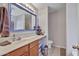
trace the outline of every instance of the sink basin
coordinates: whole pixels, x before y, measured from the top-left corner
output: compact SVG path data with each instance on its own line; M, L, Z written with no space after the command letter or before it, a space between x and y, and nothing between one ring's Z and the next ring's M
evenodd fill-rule
M23 37L21 37L15 38L15 41L13 41L13 38L7 39L6 41L0 42L0 46L6 46L11 44L15 44L26 41L29 39L36 37L36 34L35 36ZM11 41L11 39L12 39L12 40Z
M3 41L5 42L1 42L0 45L1 46L6 46L11 44L11 42L7 41Z

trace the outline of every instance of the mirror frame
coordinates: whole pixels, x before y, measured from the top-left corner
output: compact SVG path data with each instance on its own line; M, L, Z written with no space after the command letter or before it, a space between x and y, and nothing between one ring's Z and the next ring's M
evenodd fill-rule
M10 26L8 27L10 27L9 31L11 32L15 32L28 31L35 31L36 29L35 30L31 29L27 30L11 30L11 4L12 4L21 9L29 13L30 13L30 14L35 16L35 27L39 26L37 24L37 14L34 13L33 10L30 9L22 3L10 3L8 4L9 16L9 20Z

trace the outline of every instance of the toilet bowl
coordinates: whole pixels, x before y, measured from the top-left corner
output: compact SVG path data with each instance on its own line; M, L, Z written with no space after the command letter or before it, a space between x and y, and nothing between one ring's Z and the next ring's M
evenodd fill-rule
M48 40L48 48L51 48L53 44L53 41L52 40Z
M79 51L77 50L79 49L73 48L72 48L71 52L72 50L72 56L78 56ZM76 44L75 46L77 46Z
M72 52L72 56L78 56L78 50L77 49L73 49Z

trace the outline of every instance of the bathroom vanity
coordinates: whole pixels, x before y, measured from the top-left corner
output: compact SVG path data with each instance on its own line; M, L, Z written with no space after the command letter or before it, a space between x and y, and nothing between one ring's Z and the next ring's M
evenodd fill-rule
M15 34L10 35L12 34L9 34L9 37L5 37L4 40L5 40L4 42L2 38L0 38L1 41L0 42L0 55L3 56L38 56L39 54L39 45L40 45L39 41L44 37L46 36L44 35L36 35L36 32L38 24L37 23L37 16L34 12L34 11L28 8L22 4L19 3L15 4L17 3L13 3L9 4L9 10L10 14L9 12L10 19L9 17L10 21L9 20L10 24L10 33L14 33ZM25 33L26 32L30 31L29 32L31 33ZM35 33L34 32L35 35L31 35L33 34L34 31ZM6 43L11 43L7 45L6 44ZM27 36L30 34L31 36ZM20 37L23 35L24 37ZM14 38L16 37L19 39ZM24 33L22 33L23 31ZM20 35L21 33L22 35Z
M8 56L38 56L39 43L39 40L36 40L32 42L19 48L14 50L15 51L13 51L10 52L4 55Z
M0 55L7 56L38 56L39 54L39 41L44 37L46 36L44 35L39 35L41 36L37 35L35 36L24 38L20 39L22 40L16 41L8 45L4 46L0 46Z

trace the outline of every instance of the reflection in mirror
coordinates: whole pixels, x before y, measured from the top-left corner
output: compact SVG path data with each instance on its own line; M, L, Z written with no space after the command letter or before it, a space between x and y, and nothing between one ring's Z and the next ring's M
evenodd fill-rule
M10 28L11 26L11 31L24 30L34 30L35 22L35 16L31 14L28 12L27 12L24 10L12 4L10 4L11 12L11 23L10 21L11 25Z

